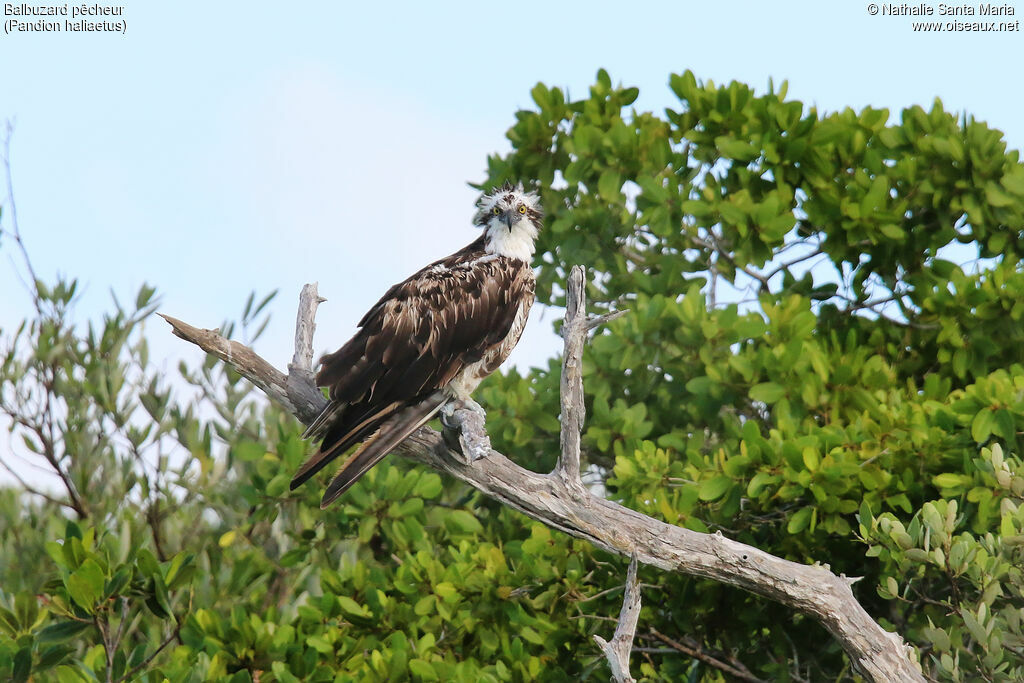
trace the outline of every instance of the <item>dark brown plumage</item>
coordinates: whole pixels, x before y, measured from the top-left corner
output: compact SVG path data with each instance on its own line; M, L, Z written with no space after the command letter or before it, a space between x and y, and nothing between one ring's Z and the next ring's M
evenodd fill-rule
M534 275L528 259L522 258L525 243L532 249L540 218L535 196L502 187L503 194L487 195L481 202L481 215L487 210L485 233L461 250L426 267L389 290L360 321L355 336L337 351L322 356L316 384L328 388L330 403L306 431L305 437L321 439L320 449L296 472L290 487L297 488L358 441L364 443L344 463L324 494L322 507L326 507L415 430L431 419L451 399L467 399L477 384L503 362L519 339L534 299Z

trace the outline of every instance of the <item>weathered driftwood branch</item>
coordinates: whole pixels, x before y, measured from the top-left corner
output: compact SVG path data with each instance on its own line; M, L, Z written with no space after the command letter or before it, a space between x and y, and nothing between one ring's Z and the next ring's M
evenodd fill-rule
M302 394L308 387L316 385L312 368L313 350L313 337L316 329L315 318L317 307L326 300L318 295L318 283L305 284L300 293L300 299L296 319L296 328L293 360L289 363L287 380L291 394Z
M232 367L275 401L283 406L305 424L312 422L326 404L326 400L310 378L305 385L298 376L290 377L282 373L248 347L238 342L223 338L217 329L201 329L164 314L158 314L172 326L175 335L198 346L206 352L219 358Z
M641 608L641 595L637 573L637 558L633 554L628 570L624 593L623 603L612 641L608 642L598 635L593 636L608 660L615 683L635 683L629 672L629 658Z
M523 469L495 450L474 463L450 450L440 433L424 426L397 448L396 453L462 480L487 495L551 527L587 541L604 550L625 556L634 556L643 564L722 582L778 602L815 618L838 640L857 669L870 681L925 681L910 649L897 634L886 632L860 607L851 590L852 579L834 574L823 566L810 566L787 561L718 534L703 534L656 520L592 494L566 477L566 472L579 470L578 463L563 462L550 474L539 474ZM326 403L313 382L282 374L244 345L224 339L216 330L202 330L165 315L176 335L221 358L307 425ZM448 422L466 432L478 431L474 410L459 409ZM569 286L570 306L579 305L571 302L575 290Z
M587 494L580 479L580 442L585 416L585 409L582 376L582 352L586 337L587 323L585 308L585 280L583 270L579 265L571 269L567 284L567 303L562 332L564 347L560 389L561 399L561 423L560 438L561 454L553 473L567 490L571 491L581 500L587 500Z

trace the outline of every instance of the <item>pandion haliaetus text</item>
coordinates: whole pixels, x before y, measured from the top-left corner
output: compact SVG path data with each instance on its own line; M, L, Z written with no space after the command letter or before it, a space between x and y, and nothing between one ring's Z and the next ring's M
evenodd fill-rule
M481 197L475 222L484 232L466 247L427 266L389 290L361 319L355 336L338 350L322 357L316 379L319 386L328 388L330 403L304 433L307 438L321 439L320 449L296 472L290 488L299 486L360 440L363 444L347 458L325 492L320 506L325 508L414 431L434 417L448 401L468 401L472 391L507 358L521 336L534 300L535 277L531 265L542 217L538 195L508 184Z

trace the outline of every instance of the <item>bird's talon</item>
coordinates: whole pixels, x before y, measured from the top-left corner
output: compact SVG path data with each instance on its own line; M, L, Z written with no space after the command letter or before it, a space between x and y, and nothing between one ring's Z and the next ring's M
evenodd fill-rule
M486 411L477 402L472 399L466 398L468 399L461 399L454 402L457 405L452 410L468 410L478 415L486 421Z

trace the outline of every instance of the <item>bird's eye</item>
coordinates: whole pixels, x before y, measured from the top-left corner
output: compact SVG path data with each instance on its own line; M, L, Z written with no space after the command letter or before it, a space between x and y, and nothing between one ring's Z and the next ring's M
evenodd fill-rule
M525 214L527 211L525 205L520 205L518 210L520 214Z
M492 211L493 215L498 216L499 216L501 212L499 208L496 206L495 206Z

